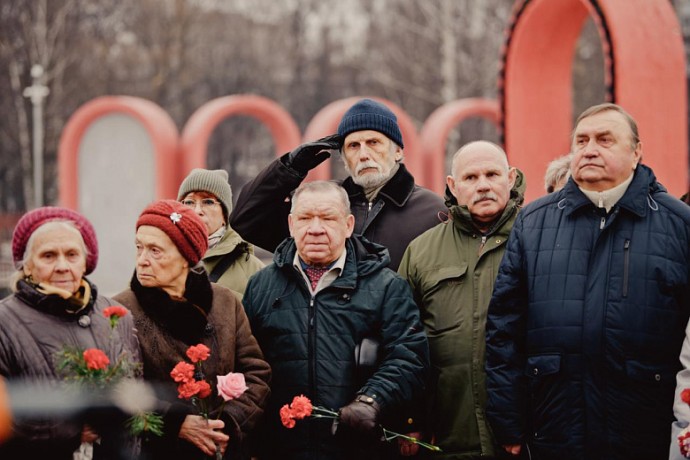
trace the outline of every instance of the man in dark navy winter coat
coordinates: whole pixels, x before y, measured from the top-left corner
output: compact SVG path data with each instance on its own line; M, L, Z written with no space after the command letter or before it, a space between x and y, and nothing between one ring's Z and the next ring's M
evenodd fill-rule
M563 189L527 205L519 215L508 242L489 308L487 327L487 360L488 416L497 440L508 453L534 459L661 459L668 456L676 371L680 369L679 355L690 308L690 208L668 194L649 168L641 164L642 148L635 121L620 106L603 104L588 109L578 118L572 141L571 178Z
M271 397L266 410L266 422L257 439L261 440L257 456L262 460L327 459L331 460L378 459L381 418L419 394L422 389L429 358L427 340L421 325L418 311L407 282L388 268L388 251L381 246L352 235L355 223L345 190L333 182L317 181L301 185L294 194L289 221L290 237L277 248L273 264L256 273L249 281L243 301L252 329L273 372ZM301 393L315 404L340 412L338 429L333 435L332 420L327 418L299 420L294 428L288 429L280 424L279 409ZM358 370L355 349L366 338L379 338L381 354L378 363L371 361L371 373L365 377Z

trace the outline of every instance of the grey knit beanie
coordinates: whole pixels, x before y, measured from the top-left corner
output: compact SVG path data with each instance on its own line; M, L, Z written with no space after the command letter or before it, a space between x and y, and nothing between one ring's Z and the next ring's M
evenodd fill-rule
M371 130L382 133L392 140L400 147L404 147L401 133L396 116L388 107L376 101L369 99L362 99L355 104L344 114L338 127L338 134L344 138L349 134L356 131Z
M223 208L226 224L227 224L230 213L232 210L232 192L231 187L228 181L228 172L222 169L211 170L195 168L190 173L183 181L179 188L177 200L180 201L188 194L192 192L207 192L216 196L220 202Z

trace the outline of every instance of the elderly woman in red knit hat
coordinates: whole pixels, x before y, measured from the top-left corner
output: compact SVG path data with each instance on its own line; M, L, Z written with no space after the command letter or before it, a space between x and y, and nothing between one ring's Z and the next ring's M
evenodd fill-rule
M243 442L260 417L269 392L270 370L251 331L241 303L229 289L210 283L203 267L198 264L207 249L207 234L203 223L193 210L176 201L162 200L149 205L141 214L136 224L136 271L128 290L114 297L132 310L141 343L145 380L155 382L168 389L169 410L163 414L165 435L161 438L150 438L143 443L142 450L147 459L197 458L202 454L226 458L240 458L244 453ZM189 347L201 343L210 349L210 355L203 363L203 374L213 390L209 398L211 409L220 406L215 377L233 372L244 374L247 390L239 397L222 405L222 413L212 412L207 419L199 415L199 409L188 401L178 398L177 385L169 373L181 361L189 362L186 352Z
M96 287L84 277L95 269L98 258L98 246L93 226L85 217L71 210L57 207L42 207L26 214L19 220L13 234L12 251L17 270L11 282L13 293L0 302L0 375L12 379L44 380L58 377L56 354L68 347L82 350L97 348L105 352L112 363L124 354L128 354L130 362L138 362L140 358L138 345L134 332L132 315L126 315L118 321L115 329L111 331L110 321L104 314L105 307L114 305L114 301L98 294ZM98 435L82 425L48 420L15 422L13 434L9 441L0 446L0 458L36 458L71 459L81 442L89 443L98 439ZM108 439L102 439L94 453L94 458L99 458L98 449L103 455Z

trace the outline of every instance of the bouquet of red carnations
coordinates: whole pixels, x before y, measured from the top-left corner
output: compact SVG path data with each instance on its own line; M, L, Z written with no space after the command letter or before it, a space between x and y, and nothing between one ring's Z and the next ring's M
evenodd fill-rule
M71 347L66 347L56 354L57 362L57 369L64 381L84 386L93 390L104 390L112 387L123 379L136 377L140 371L141 365L130 360L126 353L122 353L115 363L111 363L105 352L97 347L84 350ZM162 436L162 418L152 412L141 411L130 418L126 423L131 435L138 436L146 432L159 436ZM128 310L121 306L111 306L103 309L103 315L110 320L111 334L120 319L128 314Z
M212 392L211 386L205 379L203 371L203 362L207 360L210 355L210 349L202 343L194 346L189 347L186 353L191 362L180 361L173 369L170 374L174 381L178 383L178 398L183 399L189 399L199 410L199 414L208 419L209 415L208 398ZM218 419L226 402L239 397L248 389L243 374L230 372L226 375L217 377L217 391L223 400L218 410Z

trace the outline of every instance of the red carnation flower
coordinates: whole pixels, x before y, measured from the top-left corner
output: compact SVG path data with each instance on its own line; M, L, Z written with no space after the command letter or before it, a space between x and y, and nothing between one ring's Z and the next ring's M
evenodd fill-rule
M185 383L194 380L194 365L184 362L179 362L173 369L170 373L170 375L174 380L176 382L181 383Z
M286 404L280 408L280 412L279 412L282 424L287 428L292 428L296 425L296 421L294 420L293 415L289 406Z
M112 306L108 307L103 310L103 314L105 317L110 318L114 317L119 318L123 317L128 313L127 309L121 306Z
M296 419L302 419L311 415L312 413L313 407L310 399L303 395L299 395L294 397L292 402L290 405L292 416Z
M211 395L211 388L208 382L204 380L200 381L197 381L198 391L198 396L201 398L205 398Z
M84 359L88 368L92 370L102 370L106 368L110 363L109 359L102 350L94 348L84 350L83 355Z
M193 380L185 382L178 386L178 397L181 399L189 399L198 394L201 389L199 383L199 382Z
M189 347L189 348L186 352L186 354L193 363L197 363L200 361L205 361L209 357L210 353L210 349L206 346L202 344L197 344L199 345Z
M690 404L690 388L685 388L687 389L682 390L681 395L680 393L681 400L687 404Z

